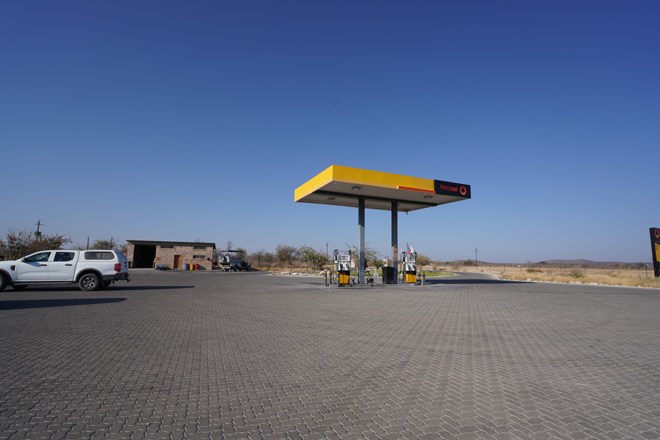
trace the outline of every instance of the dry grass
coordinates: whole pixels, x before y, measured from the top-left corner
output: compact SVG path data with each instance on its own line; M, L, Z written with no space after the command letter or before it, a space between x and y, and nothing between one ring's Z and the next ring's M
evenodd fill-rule
M544 267L539 269L539 266L529 267L527 265L513 266L487 264L478 268L474 266L424 266L424 270L429 277L430 272L443 272L452 271L490 273L503 280L522 281L534 281L564 283L569 284L590 284L639 287L660 288L660 278L654 278L652 268L648 270L632 268L619 268L615 269L571 267L553 268ZM311 271L304 268L277 268L273 267L259 269L277 272L290 272L303 273L307 272L311 275L318 275L320 271Z
M501 279L519 281L534 281L581 284L590 284L639 287L660 288L660 279L654 277L652 269L648 270L632 268L621 269L570 267L554 268L542 267L512 266L492 265L488 264L484 267L479 267L478 272L494 274ZM476 267L460 267L459 271L476 272Z

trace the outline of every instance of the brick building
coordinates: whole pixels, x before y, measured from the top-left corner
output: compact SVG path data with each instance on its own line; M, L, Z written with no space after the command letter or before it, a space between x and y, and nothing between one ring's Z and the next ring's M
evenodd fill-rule
M133 268L154 268L159 265L171 269L184 269L187 264L198 265L199 270L211 270L213 265L213 252L216 248L215 243L189 242L151 241L131 240L127 240L127 258Z

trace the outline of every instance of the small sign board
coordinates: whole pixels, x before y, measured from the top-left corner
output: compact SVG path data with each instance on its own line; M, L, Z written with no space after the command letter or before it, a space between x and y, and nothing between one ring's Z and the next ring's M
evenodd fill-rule
M652 249L654 272L655 277L660 277L660 228L650 228L650 234Z
M466 185L457 183L442 181L438 180L434 180L434 189L436 194L460 197L468 199L472 197L471 196L470 185Z

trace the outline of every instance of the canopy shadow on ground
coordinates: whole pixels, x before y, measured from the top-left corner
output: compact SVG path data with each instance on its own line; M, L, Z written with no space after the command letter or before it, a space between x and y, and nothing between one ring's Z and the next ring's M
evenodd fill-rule
M82 299L46 299L24 300L16 300L0 301L0 310L10 310L63 307L87 305L106 304L116 303L125 301L127 298L98 298Z
M445 279L432 279L427 278L425 281L425 285L447 285L470 284L522 284L526 282L522 281L514 281L506 280L490 279L468 278L454 278L448 277Z

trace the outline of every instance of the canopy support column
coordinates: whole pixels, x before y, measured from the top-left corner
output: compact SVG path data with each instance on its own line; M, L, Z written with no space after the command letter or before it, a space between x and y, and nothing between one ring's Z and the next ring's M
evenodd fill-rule
M397 285L398 277L398 203L394 200L391 204L391 235L392 257L392 262L394 270L394 274L393 283Z
M358 284L362 285L365 284L365 198L359 198L358 203L359 204L358 209L359 237L359 249L358 272Z

